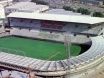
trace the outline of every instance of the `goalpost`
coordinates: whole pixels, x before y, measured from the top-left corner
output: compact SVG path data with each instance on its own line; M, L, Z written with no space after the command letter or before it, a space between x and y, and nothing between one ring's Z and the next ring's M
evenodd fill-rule
M26 52L18 50L12 49L1 47L0 48L0 52L3 52L13 54L20 55L25 57L26 56Z

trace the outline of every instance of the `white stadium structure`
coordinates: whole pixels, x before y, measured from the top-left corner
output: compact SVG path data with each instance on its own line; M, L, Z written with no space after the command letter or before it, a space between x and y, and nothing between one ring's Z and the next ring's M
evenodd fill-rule
M5 18L4 8L3 5L0 4L0 19Z
M13 2L13 0L0 0L0 4L4 6L11 5Z
M5 19L5 16L4 9L3 5L0 4L0 33L4 32L3 19Z
M30 13L32 14L28 13L11 13L8 17L9 22L9 26L13 27L12 28L10 33L13 35L19 35L28 37L39 38L53 40L59 41L63 42L64 41L64 37L63 35L66 31L70 31L72 34L73 36L74 34L72 41L74 43L82 43L89 44L88 42L90 41L89 37L91 37L99 35L104 33L104 29L102 28L104 28L103 24L104 18L100 18L85 16L79 15L81 16L69 15L54 14L40 13ZM48 34L52 36L52 37L46 37L44 36ZM26 16L23 15L25 14ZM91 21L92 20L94 21ZM22 33L24 34L21 34Z
M80 44L84 44L91 45L91 47L85 52L77 56L73 57L69 58L71 59L67 59L56 61L51 61L43 60L27 57L17 55L1 52L0 53L0 66L10 68L21 71L26 71L28 67L29 64L33 63L31 66L31 68L35 73L37 76L51 78L66 78L64 77L68 74L70 75L71 73L71 78L76 78L80 77L84 75L86 71L90 71L103 62L104 58L104 35L103 37L104 31L104 18L93 17L89 16L77 15L67 15L59 14L41 13L26 13L16 12L8 15L8 24L11 28L10 31L10 35L20 36L25 37L41 39L49 40L53 41L64 42L64 35L68 30L73 35L71 38L71 42L73 43ZM35 68L33 67L36 66Z
M29 12L27 13L40 12L45 11L49 9L49 6L45 5L42 5L31 2L19 2L17 3L12 5L5 8L5 13L8 14L14 12Z

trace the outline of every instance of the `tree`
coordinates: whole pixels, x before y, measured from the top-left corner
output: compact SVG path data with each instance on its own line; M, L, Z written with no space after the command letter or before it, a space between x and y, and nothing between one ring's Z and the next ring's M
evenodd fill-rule
M63 9L68 11L72 11L75 12L75 9L74 9L69 6L63 6Z
M87 9L82 8L78 8L77 11L79 13L87 15L90 15L90 11Z
M70 12L71 11L75 12L76 10L72 8L70 8Z
M90 15L90 11L88 9L84 9L84 10L83 14L88 15Z
M68 6L63 6L64 11L65 10L68 10Z
M77 11L78 13L82 13L84 9L82 8L78 8Z
M104 17L103 13L99 12L94 12L93 15L95 17Z

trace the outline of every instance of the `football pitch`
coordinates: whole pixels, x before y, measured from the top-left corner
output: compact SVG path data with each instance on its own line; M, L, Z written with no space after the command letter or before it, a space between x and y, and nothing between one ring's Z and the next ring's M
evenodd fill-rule
M64 44L51 42L45 41L36 40L24 38L17 37L11 36L12 37L0 38L0 47L11 49L16 50L24 51L27 57L30 57L40 59L45 60L52 56L56 54L58 55L55 56L51 59L49 59L53 61L66 59L67 55L66 54L66 46L65 48ZM81 47L79 46L73 45L72 44L70 48L71 52L71 56L75 56L79 55L80 51L81 51ZM12 52L12 51L13 50L9 51L9 53L16 54L16 52ZM23 53L18 53L19 55L23 55ZM8 52L8 50L4 50L4 52ZM60 53L58 54L56 53Z

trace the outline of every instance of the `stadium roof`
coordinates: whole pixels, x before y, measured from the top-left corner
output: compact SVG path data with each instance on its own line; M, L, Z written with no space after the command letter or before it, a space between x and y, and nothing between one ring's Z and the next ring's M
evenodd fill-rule
M56 14L52 14L38 13L26 13L18 12L14 12L16 13L12 13L8 15L8 17L21 18L32 19L45 20L59 21L68 22L80 23L91 24L103 23L104 22L104 18L94 17L78 16L72 15L66 15Z

